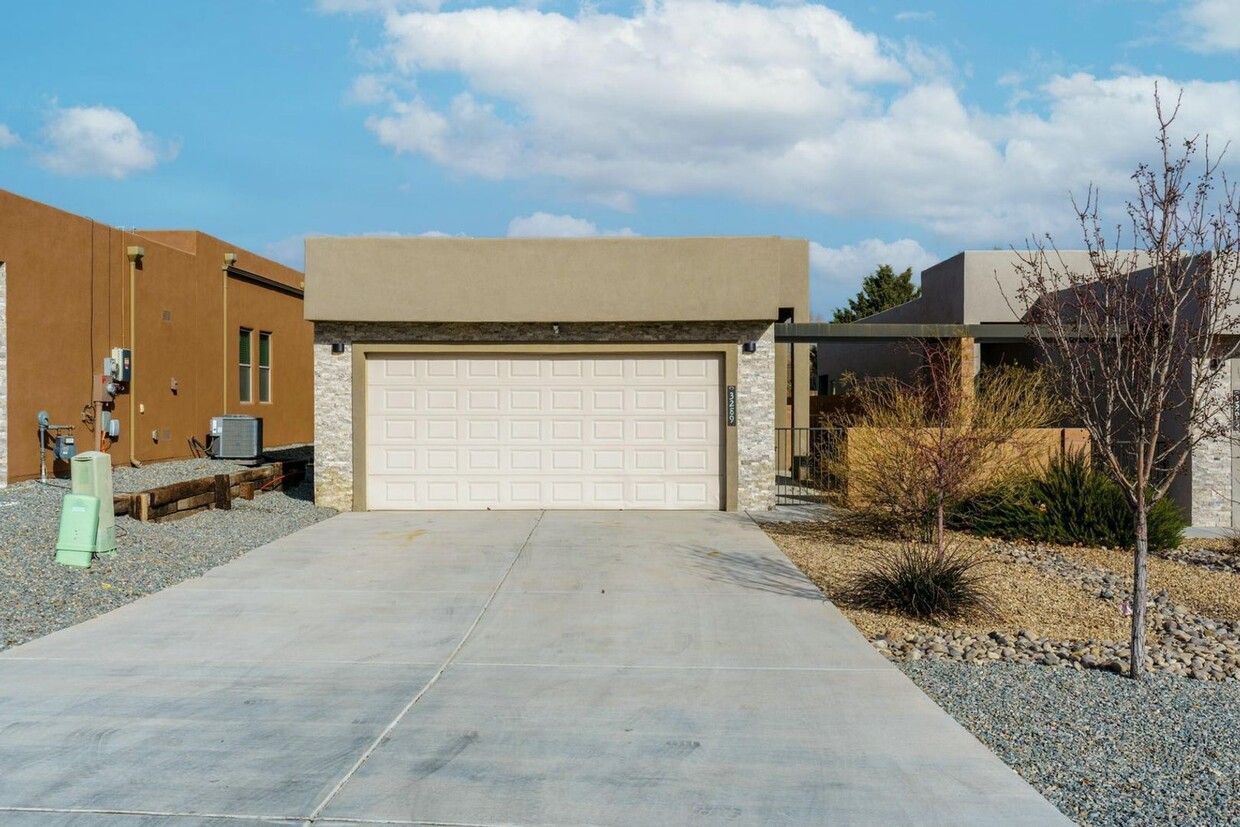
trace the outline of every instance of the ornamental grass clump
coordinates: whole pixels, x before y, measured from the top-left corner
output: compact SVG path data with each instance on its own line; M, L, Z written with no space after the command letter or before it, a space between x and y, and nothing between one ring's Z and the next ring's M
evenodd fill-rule
M951 544L941 549L936 542L927 543L910 541L870 558L845 586L840 596L842 602L855 608L896 612L921 620L977 615L996 615L995 604L985 583L990 576L985 556Z

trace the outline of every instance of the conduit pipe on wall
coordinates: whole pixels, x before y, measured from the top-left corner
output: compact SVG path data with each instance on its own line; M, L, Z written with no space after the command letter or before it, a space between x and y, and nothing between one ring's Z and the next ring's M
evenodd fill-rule
M223 350L222 354L223 370L223 381L222 385L223 403L221 414L227 414L229 397L227 390L229 371L229 354L230 336L228 320L228 293L229 269L235 266L238 259L237 255L231 251L224 254L222 267L223 295L222 317L223 321Z
M139 263L144 255L144 248L139 246L130 246L125 250L129 264L129 297L130 301L129 314L130 318L129 347L132 353L136 353L136 271ZM131 465L139 468L141 464L136 457L136 442L139 431L136 418L136 404L134 390L134 382L132 376L128 386L130 426L129 457Z

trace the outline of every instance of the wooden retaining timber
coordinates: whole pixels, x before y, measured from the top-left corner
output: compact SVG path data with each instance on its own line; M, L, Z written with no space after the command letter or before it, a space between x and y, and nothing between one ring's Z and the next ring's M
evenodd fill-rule
M232 501L239 498L252 500L258 491L271 491L294 487L304 480L306 461L287 461L273 463L229 474L222 474L172 484L144 491L115 495L114 500L115 515L127 515L141 521L157 522L178 519L203 510L213 509L230 510Z

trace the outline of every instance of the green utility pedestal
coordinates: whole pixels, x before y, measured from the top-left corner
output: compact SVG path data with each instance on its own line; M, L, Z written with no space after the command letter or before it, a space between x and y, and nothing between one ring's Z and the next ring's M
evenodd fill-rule
M94 551L98 554L113 555L117 549L115 518L113 504L112 467L110 455L99 451L89 451L75 455L70 462L72 493L95 497L99 504L98 524Z
M67 494L63 500L57 548L56 562L66 565L80 567L90 567L97 539L100 505L99 500L92 496L77 494Z

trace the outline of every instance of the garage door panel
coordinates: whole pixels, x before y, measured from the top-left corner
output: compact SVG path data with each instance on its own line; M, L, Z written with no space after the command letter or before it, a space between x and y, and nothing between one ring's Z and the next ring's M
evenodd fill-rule
M489 379L498 378L499 374L499 361L495 359L470 359L465 362L465 375L470 379Z
M460 378L459 370L461 366L461 360L448 358L438 359L433 358L425 361L425 367L423 373L427 378L435 378L442 379L449 378L453 379Z
M513 443L536 443L541 441L542 427L542 421L535 419L515 419L507 422L507 430L509 441Z
M529 412L541 412L545 407L542 397L542 392L537 389L506 389L504 394L507 401L505 410L512 413Z
M626 412L625 390L617 388L610 388L591 391L589 412L599 414L622 414Z
M430 357L382 354L367 361L367 506L378 509L583 508L718 508L721 500L721 359L701 356L651 357Z

